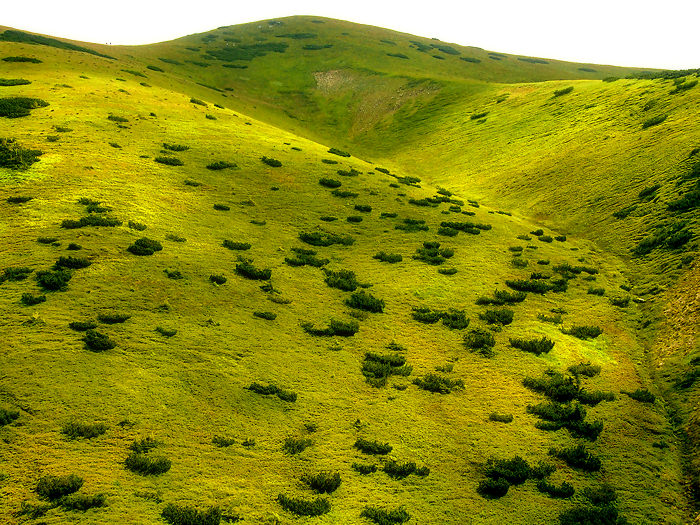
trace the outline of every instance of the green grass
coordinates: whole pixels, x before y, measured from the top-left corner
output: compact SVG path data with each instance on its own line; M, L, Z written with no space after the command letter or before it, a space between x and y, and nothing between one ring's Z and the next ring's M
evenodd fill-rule
M506 497L486 500L477 492L488 457L522 457L530 466L547 459L559 467L549 482L558 489L567 480L579 491L604 479L619 489L618 509L632 522L680 523L688 517L680 452L663 406L624 395L586 410L605 425L597 440L584 446L602 462L601 474L587 474L548 454L584 442L569 430L543 432L528 409L544 399L523 385L523 379L574 367L593 392L665 391L651 382L645 351L666 352L661 370L676 377L693 371L692 337L693 319L682 300L698 289L682 258L697 251L693 209L672 211L692 236L684 245L666 245L630 260L630 250L669 218L668 204L692 190L688 157L696 122L697 88L671 95L663 80L599 81L606 76L626 77L630 69L599 66L584 76L579 64L488 59L488 52L343 22L301 17L214 30L215 40L196 35L151 46L93 47L119 60L28 42L0 42L3 56L36 56L43 62L3 62L8 78L31 78L32 84L4 87L3 95L45 100L49 105L2 124L20 147L44 153L24 170L0 167L0 234L7 249L0 254L2 320L10 336L0 342L4 410L23 412L3 428L2 522L14 523L41 476L78 474L92 493L105 495L107 507L76 513L58 506L43 517L51 522L162 523L163 507L185 520L214 508L245 523L294 519L294 512L323 511L329 523L408 519L410 523L504 523L516 516L523 523L552 523L573 504L540 493L532 480L510 489ZM367 354L402 357L401 372L371 375L388 379L386 388L375 388L363 372ZM310 472L339 473L343 482L329 498L317 501L299 480ZM591 294L581 266L598 270L595 286L608 292L632 285L627 309ZM512 267L511 247L519 236L537 230L562 242L521 241L526 268ZM89 267L50 270L70 243L79 243ZM538 318L554 309L565 327L600 327L599 336L581 340ZM103 435L68 440L61 431L67 421L108 427ZM645 103L653 97L667 121L642 131ZM306 441L309 421L318 422L312 445L297 454L284 454L284 440ZM512 322L486 325L493 307L475 303L480 298L513 311ZM402 473L412 464L429 466L430 476L391 479L382 465L391 461L390 472ZM158 436L161 449L127 450L128 443L142 436ZM320 219L352 215L355 205L372 207L360 224ZM125 323L92 325L98 315L114 311L132 315ZM148 71L150 88L130 77L115 82L120 70ZM22 294L41 294L39 286L49 285L45 302L24 308ZM567 291L554 292L554 267L565 264ZM182 166L154 162L161 149L178 152ZM543 341L540 354L510 347L510 341ZM673 393L676 407L693 407L693 389ZM413 309L440 313L432 325L413 320ZM530 293L507 288L506 282L545 282ZM241 53L224 53L224 37L241 39ZM54 144L45 140L57 125L73 129ZM341 180L338 195L318 185L321 178ZM380 471L361 475L352 464L381 464ZM326 165L331 145L353 157L334 155L339 165ZM148 225L148 239L127 226L129 220ZM386 57L386 39L409 60ZM457 271L451 278L436 272L439 260ZM639 200L640 191L661 183L651 200ZM317 39L275 38L284 34L315 33ZM382 305L381 315L348 305ZM228 447L215 446L214 435L236 440ZM212 286L210 275L227 275L224 286ZM186 61L214 57L206 69ZM303 50L308 43L334 44L322 50ZM440 227L460 232L450 238L436 235ZM554 99L551 94L570 85L574 92ZM611 214L635 204L625 220ZM206 169L234 161L239 169ZM533 270L552 274L551 279L531 278ZM58 245L36 243L38 237L57 239ZM672 444L667 450L652 446L661 439ZM514 416L508 425L490 415ZM100 202L78 206L79 197ZM226 214L213 208L227 202Z

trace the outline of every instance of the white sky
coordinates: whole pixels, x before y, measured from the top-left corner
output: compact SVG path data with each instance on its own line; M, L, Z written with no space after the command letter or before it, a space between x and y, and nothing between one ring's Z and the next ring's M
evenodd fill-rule
M700 68L700 39L698 33L700 18L700 0L462 0L404 1L360 0L138 0L24 0L1 0L0 24L30 31L89 42L120 44L144 44L167 40L224 26L278 17L306 14L336 18L383 27L449 42L516 54L591 63L674 69Z

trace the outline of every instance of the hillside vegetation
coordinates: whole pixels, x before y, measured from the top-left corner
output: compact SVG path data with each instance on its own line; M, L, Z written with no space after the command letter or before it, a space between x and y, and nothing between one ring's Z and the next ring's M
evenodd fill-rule
M0 309L0 486L2 523L337 523L484 523L688 523L694 518L700 439L697 427L698 306L697 225L700 164L696 73L678 75L506 55L329 19L296 17L223 28L151 46L103 47L0 27Z

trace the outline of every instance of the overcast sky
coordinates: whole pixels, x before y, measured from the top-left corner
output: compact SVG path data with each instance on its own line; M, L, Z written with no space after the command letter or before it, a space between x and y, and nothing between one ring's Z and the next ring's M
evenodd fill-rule
M700 68L700 39L697 34L700 17L700 0L497 0L447 0L426 2L368 0L230 0L226 1L214 0L121 0L106 2L95 0L49 0L19 1L3 0L0 10L0 24L40 33L90 42L121 44L144 44L167 40L224 26L278 17L306 14L336 18L374 25L458 44L475 46L507 53L592 63L676 69Z

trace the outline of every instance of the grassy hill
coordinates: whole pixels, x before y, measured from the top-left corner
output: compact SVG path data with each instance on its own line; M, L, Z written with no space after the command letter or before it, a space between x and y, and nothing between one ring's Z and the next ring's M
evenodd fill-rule
M151 46L111 47L34 36L2 27L0 52L2 72L0 110L14 117L0 120L0 142L0 231L5 249L0 252L2 325L0 401L0 518L6 523L383 523L491 523L614 522L618 514L632 523L686 523L693 515L694 380L697 363L697 208L692 206L696 175L698 94L692 80L600 80L639 71L510 56L338 21L298 17L230 27ZM580 446L593 455L586 464L556 453ZM644 127L649 118L667 115L664 121Z

